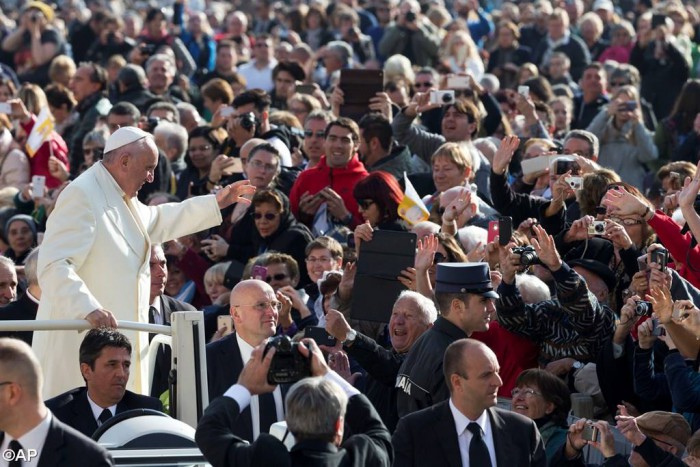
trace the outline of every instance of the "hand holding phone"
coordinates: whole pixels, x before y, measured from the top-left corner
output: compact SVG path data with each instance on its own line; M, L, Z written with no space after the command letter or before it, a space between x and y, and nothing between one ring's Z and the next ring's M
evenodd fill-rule
M34 198L41 198L46 196L46 177L41 175L33 175L32 178L32 194Z

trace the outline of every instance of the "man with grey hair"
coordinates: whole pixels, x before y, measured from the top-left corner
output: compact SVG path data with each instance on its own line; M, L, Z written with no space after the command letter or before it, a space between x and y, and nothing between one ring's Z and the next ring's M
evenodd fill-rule
M184 160L188 147L188 134L186 129L180 125L166 121L160 121L153 131L154 136L157 147L164 153L170 163L172 171L176 177L186 168L186 164Z
M178 86L174 85L175 78L177 70L174 60L170 55L159 53L150 57L145 64L146 74L148 81L148 90L156 96L162 97L173 103L186 102L190 100L186 92Z
M149 264L151 243L161 243L218 225L222 221L220 210L235 202L249 202L240 195L254 193L254 188L245 180L225 187L215 195L193 197L181 203L169 203L156 206L145 206L135 197L145 182L152 182L158 159L157 147L151 135L135 127L123 127L114 132L107 141L103 160L95 164L74 181L62 192L48 221L38 265L39 282L44 296L37 314L38 319L85 319L94 327L117 327L117 319L148 323L150 279ZM74 332L54 331L42 335L33 341L34 349L46 372L45 397L49 398L81 384L82 378L77 368L63 365L66 355L76 355L79 347ZM133 392L147 393L149 384L147 359L148 335L144 333L125 332L136 350L129 387Z
M42 371L38 361L27 344L17 339L0 338L0 398L0 451L4 455L0 465L12 466L49 465L59 467L83 466L88 467L107 467L113 465L112 458L105 448L55 418L42 401Z
M16 299L18 281L14 261L11 259L4 256L0 256L0 307L7 305Z
M37 247L30 252L25 259L24 266L24 273L28 283L25 293L19 297L16 301L11 302L0 309L0 321L9 320L34 320L36 316L41 293L37 277L37 260L39 248ZM22 340L31 346L33 331L25 331L19 332L11 331L9 332L0 332L0 337L13 337ZM12 262L8 258L4 258L0 263L0 269L6 269L7 261ZM15 275L14 283L16 288L17 279ZM12 272L14 273L15 268L12 264ZM0 272L0 278L4 275Z
M365 393L380 414L389 431L393 431L398 421L396 379L403 361L416 340L426 331L431 328L437 317L437 310L433 301L414 291L403 291L394 304L388 327L392 350L385 349L372 339L352 329L341 313L335 310L329 310L326 316L326 331L343 344L343 349L367 371L368 375L365 387ZM331 355L332 368L341 359L348 358L339 352Z
M204 122L199 112L195 106L189 103L181 102L176 105L180 118L180 122L187 132L188 133L192 131L196 127L203 125Z
M304 339L298 344L299 353L311 360L311 378L303 379L292 386L286 398L286 423L296 443L289 452L281 442L270 435L262 434L252 445L233 435L239 413L249 405L252 396L268 393L275 389L267 381L267 375L275 353L275 348L264 354L265 342L254 349L238 380L223 396L213 400L200 420L195 437L197 444L209 462L214 465L243 466L274 465L316 465L391 466L393 458L390 435L373 406L362 394L327 366L320 350L312 339ZM346 423L351 434L343 438Z
M322 57L323 63L325 70L325 78L321 84L322 89L327 90L339 75L341 69L352 68L353 49L349 44L343 41L336 40L328 43Z
M126 64L119 72L117 76L117 87L118 93L116 101L122 101L131 103L137 107L141 113L145 113L148 104L157 97L147 89L148 82L145 71L141 66L134 64Z

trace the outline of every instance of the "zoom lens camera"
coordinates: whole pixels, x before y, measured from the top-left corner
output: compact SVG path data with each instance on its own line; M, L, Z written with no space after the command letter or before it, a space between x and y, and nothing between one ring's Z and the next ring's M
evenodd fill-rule
M304 378L311 376L311 355L309 351L309 357L304 357L299 351L299 346L307 344L294 342L287 336L279 336L272 338L267 344L264 352L265 356L271 348L275 348L275 353L273 356L267 378L268 383L272 385L285 384L292 384Z
M651 303L647 301L636 301L635 310L635 315L640 317L647 316L651 316L653 312L653 308Z
M520 265L526 267L533 266L531 265L541 264L541 262L535 251L534 247L530 246L524 246L520 247L516 247L512 249L512 252L520 255Z

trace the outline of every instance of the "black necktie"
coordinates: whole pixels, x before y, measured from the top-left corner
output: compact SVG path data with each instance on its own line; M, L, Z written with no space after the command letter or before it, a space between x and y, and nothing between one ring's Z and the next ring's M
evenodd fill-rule
M476 422L472 422L466 427L473 435L469 448L469 462L470 466L488 467L492 467L489 451L482 437L482 431L480 426Z
M276 405L273 393L267 393L259 395L259 406L260 428L260 433L269 433L271 424L278 422L277 418Z
M19 454L22 449L21 444L15 440L10 441L8 446L9 450L13 453L12 459L8 463L8 467L22 467L22 458Z
M112 412L108 409L104 409L100 415L98 419L101 425L108 421L112 416Z
M153 324L157 324L156 319L157 311L156 307L152 306L150 306L149 309L149 323Z

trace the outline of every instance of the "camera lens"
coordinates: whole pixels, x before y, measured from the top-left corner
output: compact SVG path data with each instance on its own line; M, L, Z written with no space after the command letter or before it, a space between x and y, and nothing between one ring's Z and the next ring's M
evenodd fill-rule
M292 344L291 340L287 339L280 339L278 345L278 350L284 352L290 352L292 347Z
M594 226L596 233L603 233L605 228L604 225L605 224L597 224Z
M447 93L445 94L444 94L442 98L443 102L448 103L450 103L452 100L452 95Z
M651 303L646 301L639 301L636 303L635 310L635 314L638 316L651 316L652 312L653 312Z

